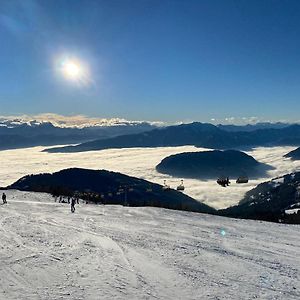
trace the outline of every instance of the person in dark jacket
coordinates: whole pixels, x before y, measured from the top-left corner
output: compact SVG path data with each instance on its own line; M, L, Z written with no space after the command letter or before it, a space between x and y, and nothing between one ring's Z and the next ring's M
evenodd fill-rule
M2 195L3 204L6 204L7 202L6 198L6 194L4 192Z
M76 199L73 197L72 196L71 203L71 212L74 213L75 211L75 207Z

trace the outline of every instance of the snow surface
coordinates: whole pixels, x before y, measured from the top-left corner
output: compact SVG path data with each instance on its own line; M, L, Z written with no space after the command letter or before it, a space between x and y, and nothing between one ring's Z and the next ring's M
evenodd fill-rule
M284 177L280 177L272 179L272 182L276 184L280 184L279 185L284 183Z
M13 191L7 191L8 205L0 205L0 299L77 299L244 299L300 299L300 249L299 226L225 218L208 215L154 208L135 208L116 206L77 205L75 214L70 213L68 204L55 203L50 195L45 194Z
M285 210L285 213L288 214L294 214L298 213L298 212L300 209L300 208L295 208L297 209L291 209Z
M73 167L79 167L93 169L106 169L145 179L156 183L163 184L164 180L167 180L167 184L174 188L180 183L182 178L174 177L159 173L155 170L155 166L165 157L177 153L196 151L207 151L208 149L191 146L183 146L181 147L141 148L123 149L110 149L106 150L77 153L52 153L40 152L46 147L36 147L24 149L6 150L0 152L0 186L7 186L23 176L33 173L33 174L58 171L62 169ZM287 158L283 158L283 155L294 149L294 147L274 147L270 148L260 147L246 152L262 163L266 163L272 165L275 169L268 172L267 176L258 180L254 180L250 178L249 182L245 184L236 184L233 179L230 187L224 188L216 184L215 180L208 180L184 179L184 184L186 188L184 193L215 208L224 208L238 203L243 197L246 192L255 187L260 183L282 175L300 170L300 161L292 161Z

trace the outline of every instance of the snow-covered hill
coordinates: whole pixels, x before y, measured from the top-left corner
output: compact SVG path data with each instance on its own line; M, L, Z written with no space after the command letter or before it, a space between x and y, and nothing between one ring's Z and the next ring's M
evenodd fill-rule
M45 194L7 191L8 205L0 205L0 299L168 299L300 299L300 249L299 226L231 219L202 214L174 211L156 208L133 208L117 206L99 206L78 204L75 214L71 214L67 204L55 203L50 195Z

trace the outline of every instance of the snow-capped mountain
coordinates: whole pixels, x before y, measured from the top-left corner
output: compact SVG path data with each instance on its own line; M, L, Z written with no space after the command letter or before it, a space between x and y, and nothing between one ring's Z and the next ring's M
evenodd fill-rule
M20 118L11 118L13 119L0 118L0 137L1 141L0 146L0 150L35 146L46 145L71 144L84 142L96 139L100 139L114 137L119 135L139 133L156 128L155 125L145 122L128 122L117 119L101 123L86 124L76 125L76 123L60 123L56 121L31 120Z

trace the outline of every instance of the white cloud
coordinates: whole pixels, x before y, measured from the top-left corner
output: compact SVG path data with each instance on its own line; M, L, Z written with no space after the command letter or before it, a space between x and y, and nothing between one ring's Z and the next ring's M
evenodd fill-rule
M174 189L180 182L181 178L173 177L156 172L155 167L165 156L183 152L207 150L203 148L198 148L191 146L184 146L182 147L142 148L124 149L114 149L98 151L78 153L51 153L39 152L44 148L38 147L23 149L1 151L0 162L0 176L1 180L0 185L3 186L10 184L25 175L35 173L52 172L71 167L80 167L94 169L104 169L121 172L125 174L141 178L161 184L163 184L164 178ZM281 156L295 148L291 147L278 147L268 148L260 147L246 152L261 162L269 164L277 168L268 172L268 177L258 180L251 180L246 184L237 185L233 179L230 187L224 188L216 184L214 180L205 181L201 180L185 179L184 182L186 188L185 193L216 208L222 208L236 204L243 196L245 192L253 188L260 183L296 170L300 171L300 161L292 161Z
M76 127L80 128L92 126L101 126L99 127L108 126L114 126L133 125L140 124L145 122L157 126L163 126L164 124L163 122L155 121L131 121L121 118L110 118L90 117L83 115L64 116L62 115L51 113L42 113L44 114L32 115L8 116L0 116L0 122L10 121L9 122L15 125L24 123L28 123L36 121L40 123L45 122L50 122L54 125L60 127Z
M229 116L231 117L220 118L216 118L214 117L209 120L214 124L233 125L248 125L246 124L254 125L258 123L275 123L279 122L282 123L291 124L300 123L300 120L296 120L278 119L272 119L262 118L255 116L249 116L239 117Z
M227 124L240 125L255 124L261 122L272 122L268 120L264 120L254 116L246 117L238 117L230 116L232 117L218 118L212 118L210 119L213 124L224 124L229 125Z

